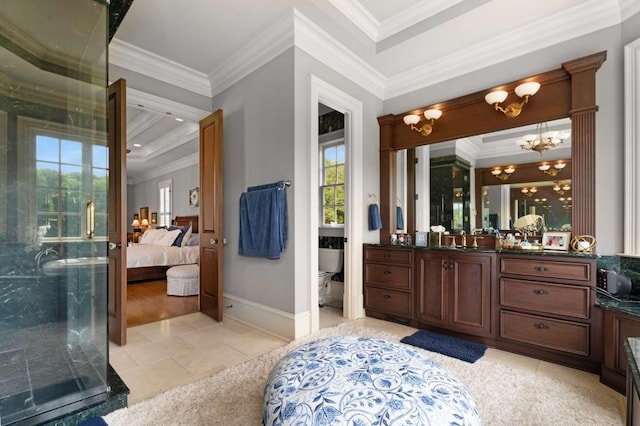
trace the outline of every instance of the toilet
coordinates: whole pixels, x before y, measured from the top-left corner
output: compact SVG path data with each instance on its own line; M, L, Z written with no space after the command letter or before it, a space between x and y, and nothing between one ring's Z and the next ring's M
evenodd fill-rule
M332 300L332 294L337 292L329 286L331 277L342 270L343 262L343 249L319 248L319 268L318 277L319 299L319 304L322 305L327 303Z

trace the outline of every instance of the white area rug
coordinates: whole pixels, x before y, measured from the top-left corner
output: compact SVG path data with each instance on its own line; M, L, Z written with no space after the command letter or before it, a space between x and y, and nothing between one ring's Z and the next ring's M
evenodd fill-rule
M472 364L421 349L412 347L446 367L463 383L467 386L476 402L484 425L623 425L623 421L615 397L609 393L583 388L538 375L525 369L506 366L483 358ZM194 383L173 389L149 399L109 414L104 418L110 426L163 425L261 425L263 388L274 365L287 353L306 342L322 337L338 335L368 336L397 342L403 337L351 324L345 323L336 327L320 331L246 363L234 366Z

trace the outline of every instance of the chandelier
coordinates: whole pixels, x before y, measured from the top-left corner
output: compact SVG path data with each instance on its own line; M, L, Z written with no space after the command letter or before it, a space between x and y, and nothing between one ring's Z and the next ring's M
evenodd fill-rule
M542 156L542 152L556 147L569 137L570 133L568 132L549 131L546 122L544 123L538 123L536 126L535 133L525 135L520 139L515 142L524 150L539 152Z

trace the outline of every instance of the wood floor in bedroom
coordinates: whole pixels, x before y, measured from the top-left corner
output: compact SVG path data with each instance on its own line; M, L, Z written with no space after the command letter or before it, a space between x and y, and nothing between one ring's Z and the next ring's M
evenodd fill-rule
M166 293L166 280L158 280L132 283L127 286L127 327L132 327L198 312L198 296L168 296Z

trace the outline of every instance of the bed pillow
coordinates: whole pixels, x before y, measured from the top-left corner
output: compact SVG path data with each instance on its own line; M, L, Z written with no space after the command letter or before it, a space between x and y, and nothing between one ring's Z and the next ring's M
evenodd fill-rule
M139 240L139 244L154 244L154 242L161 238L167 231L166 229L147 229L142 235Z
M199 244L199 235L195 234L190 237L186 245L191 247L194 246L198 246Z
M161 236L161 237L151 243L154 245L161 246L172 246L174 242L181 232L179 229L170 231L166 230Z
M173 243L172 245L179 247L185 246L191 234L191 225L186 225L182 227L174 226L173 225L168 228L169 231L180 230L180 234Z

